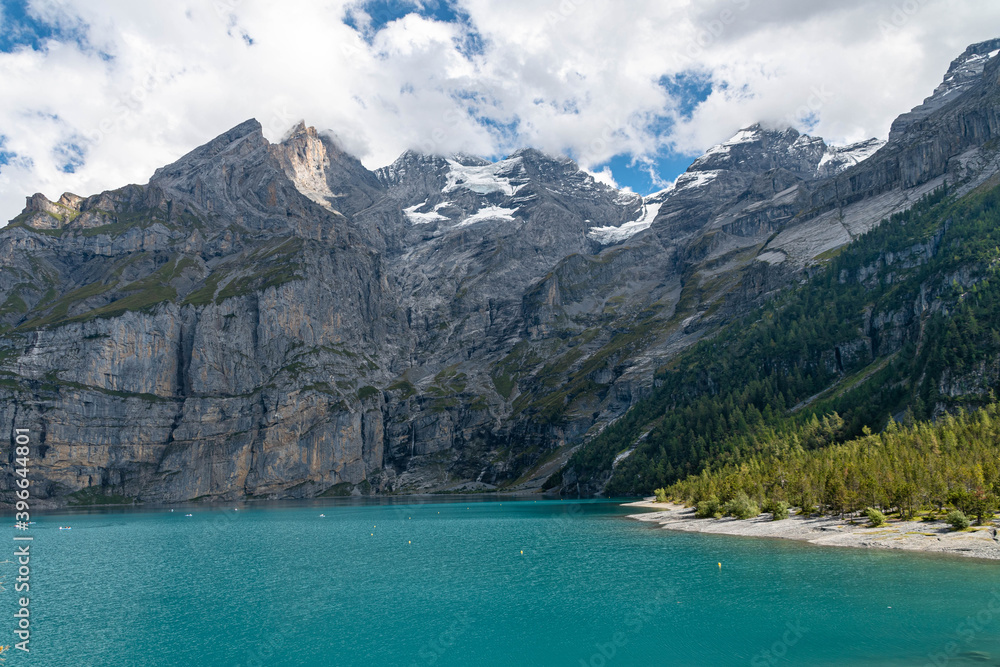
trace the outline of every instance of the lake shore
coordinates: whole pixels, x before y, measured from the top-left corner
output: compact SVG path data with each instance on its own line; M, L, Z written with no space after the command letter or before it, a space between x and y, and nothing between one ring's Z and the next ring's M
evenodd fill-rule
M769 513L753 519L741 520L728 517L720 519L702 519L694 517L694 509L671 503L657 503L650 499L625 504L624 506L657 510L628 516L633 519L659 524L664 529L712 534L789 539L825 546L892 549L945 554L976 558L1000 560L1000 543L996 526L991 524L968 531L955 532L943 521L928 522L918 521L890 521L887 525L877 528L868 527L866 521L857 519L853 525L846 519L794 515L783 521L772 521Z

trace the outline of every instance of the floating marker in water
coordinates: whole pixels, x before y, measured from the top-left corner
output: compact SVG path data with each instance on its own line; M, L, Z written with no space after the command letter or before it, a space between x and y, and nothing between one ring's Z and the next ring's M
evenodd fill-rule
M718 566L721 571L722 565L721 567L721 562L720 563L719 561Z
M408 541L408 544L412 544L412 541Z
M522 556L524 552L522 551L524 550L521 550L521 554Z

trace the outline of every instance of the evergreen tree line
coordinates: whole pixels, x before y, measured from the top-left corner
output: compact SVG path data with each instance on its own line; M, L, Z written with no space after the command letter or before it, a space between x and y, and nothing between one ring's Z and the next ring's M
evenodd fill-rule
M812 431L828 428L836 430L842 420L834 413L820 421L814 416L800 432L773 435L764 451L739 462L708 469L656 491L657 499L692 504L708 501L724 504L745 494L758 507L771 508L783 503L801 508L804 512L859 513L871 507L912 519L922 508L940 512L950 506L983 522L991 519L998 508L1000 486L1000 405L993 403L971 413L949 414L935 422L921 421L907 427L890 420L885 430L877 435L866 429L860 437L819 449L809 449L806 443Z

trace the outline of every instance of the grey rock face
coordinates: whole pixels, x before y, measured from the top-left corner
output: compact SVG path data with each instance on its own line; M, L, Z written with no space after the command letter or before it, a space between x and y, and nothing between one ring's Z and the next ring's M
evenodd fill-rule
M893 122L890 132L890 141L902 137L913 124L925 119L955 99L980 80L986 65L1000 50L1000 39L995 39L971 45L960 56L953 60L942 82L924 102L907 113L902 114Z
M594 435L651 391L657 367L715 326L767 298L841 245L947 179L951 187L971 188L998 171L990 140L996 135L997 66L989 43L973 47L953 65L939 102L900 122L885 147L873 140L848 147L829 147L821 139L755 125L704 154L669 190L644 198L599 184L569 160L523 149L496 163L468 156L429 156L411 152L373 173L341 149L336 138L299 124L277 145L266 141L256 120L247 121L155 173L149 182L84 198L66 193L55 203L38 194L0 235L0 425L31 429L38 436L38 495L60 501L231 499L501 488L537 488L577 444ZM911 323L912 313L872 322L865 336L838 351L849 359L892 347ZM936 248L922 247L883 262L916 262ZM0 497L12 489L11 469L0 467Z

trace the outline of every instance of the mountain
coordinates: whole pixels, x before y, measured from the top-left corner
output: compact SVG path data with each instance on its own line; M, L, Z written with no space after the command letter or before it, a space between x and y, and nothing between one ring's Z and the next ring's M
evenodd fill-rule
M997 41L969 47L928 101L896 122L885 146L874 140L839 148L796 131L754 125L707 151L666 191L643 197L602 185L571 161L526 148L494 163L464 154L447 157L409 152L374 173L344 151L337 137L300 124L278 143L269 143L252 119L155 172L148 182L84 198L67 193L54 202L36 194L0 234L0 424L32 430L38 443L34 497L72 503L299 497L361 493L537 489L543 484L584 492L601 492L619 466L602 454L624 426L662 400L672 364L701 349L698 342L758 311L791 286L827 270L840 249L947 184L949 196L961 198L996 176ZM10 497L15 478L6 466L0 483ZM692 396L707 389L684 385Z
M1000 261L997 209L1000 205L995 144L988 138L996 133L997 63L986 60L997 55L1000 40L974 46L952 64L946 83L975 66L980 77L963 85L965 93L944 104L932 97L896 125L887 144L866 161L845 171L842 182L817 182L810 198L815 205L835 190L852 202L834 209L842 220L850 210L872 208L908 195L919 200L826 255L794 286L769 303L729 322L710 338L674 356L659 373L657 390L606 431L589 441L550 484L582 492L645 493L684 479L725 469L730 477L766 461L795 460L805 452L891 426L893 419L908 423L992 404L1000 384L1000 332L995 325L1000 299L995 273ZM832 215L821 206L798 215L806 228ZM776 235L767 246L801 234L793 224ZM952 89L941 87L934 96L953 96Z

